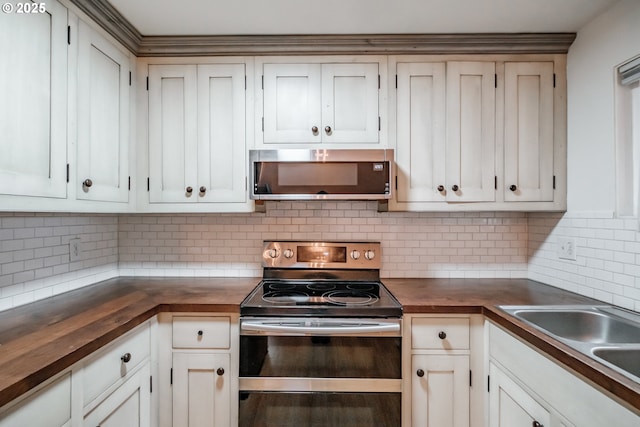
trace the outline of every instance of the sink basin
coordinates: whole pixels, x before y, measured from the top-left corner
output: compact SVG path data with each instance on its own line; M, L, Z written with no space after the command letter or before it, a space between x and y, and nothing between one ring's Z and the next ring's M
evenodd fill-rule
M635 376L636 377L640 378L640 348L596 348L592 350L592 354L596 357L601 359Z
M636 382L640 382L640 314L628 311L611 306L590 306L499 306L504 311L587 356L630 378Z
M545 310L526 309L514 311L514 315L559 337L571 340L600 344L640 343L640 325L635 325L626 320L614 317L608 313L590 310L571 309Z

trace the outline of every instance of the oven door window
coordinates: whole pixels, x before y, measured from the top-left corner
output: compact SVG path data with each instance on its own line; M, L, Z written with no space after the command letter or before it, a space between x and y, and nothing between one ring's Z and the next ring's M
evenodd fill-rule
M401 378L401 337L301 336L240 336L240 377L296 377L319 378L384 378L397 379Z
M283 427L357 427L367 426L386 427L399 427L401 423L401 393L300 393L278 392L243 392L240 396L239 427L248 427L276 426Z

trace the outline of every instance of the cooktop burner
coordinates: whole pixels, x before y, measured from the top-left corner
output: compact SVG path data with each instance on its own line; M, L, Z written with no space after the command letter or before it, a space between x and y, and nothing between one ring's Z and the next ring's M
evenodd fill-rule
M399 317L402 313L400 305L384 286L381 282L328 282L316 281L310 282L288 281L264 279L247 297L241 305L241 316L306 316L367 317Z
M319 242L265 242L263 253L263 279L255 289L247 296L241 305L241 316L275 316L282 317L297 316L356 317L402 317L402 307L384 286L379 278L380 258L380 244L368 242L359 243Z

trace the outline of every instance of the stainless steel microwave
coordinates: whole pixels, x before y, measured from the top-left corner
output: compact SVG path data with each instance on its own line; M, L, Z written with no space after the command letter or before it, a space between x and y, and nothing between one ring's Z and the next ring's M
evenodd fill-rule
M389 149L282 149L280 150L250 150L249 156L250 160L251 198L255 200L382 200L390 198L394 165L394 151Z

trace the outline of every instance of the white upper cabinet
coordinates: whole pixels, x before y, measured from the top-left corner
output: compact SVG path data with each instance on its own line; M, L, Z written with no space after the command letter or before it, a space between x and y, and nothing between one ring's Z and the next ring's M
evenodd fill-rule
M41 2L45 10L41 13L1 13L0 19L0 118L0 194L62 198L66 198L67 127L67 9L54 0ZM9 1L15 10L22 2Z
M448 62L447 67L447 104L446 179L447 183L445 188L447 201L474 202L495 201L495 62Z
M258 140L266 145L277 144L337 144L343 146L349 144L380 144L379 78L380 63L263 63L262 68L263 102L258 120L263 131Z
M83 22L79 22L78 71L78 125L76 193L78 199L117 202L129 202L129 112L130 68L128 55L119 49L96 31Z
M247 203L246 179L245 80L245 64L221 64L149 65L149 203L239 203L246 207Z
M198 181L200 200L208 202L244 202L246 198L246 178L245 104L245 64L198 65Z
M397 116L396 121L398 142L396 152L397 191L396 200L402 203L414 201L445 201L444 186L446 182L445 167L445 111L446 107L445 86L445 63L441 62L431 63L397 63Z
M390 64L391 73L396 73L395 115L390 120L395 138L397 185L395 198L389 202L391 210L562 210L566 208L566 111L565 60L563 55L520 56L516 55L474 57L475 61L459 61L460 57L392 57Z
M506 62L505 67L505 92L504 161L505 175L503 184L505 201L553 201L554 195L554 62Z
M187 203L196 201L197 193L194 193L197 183L197 82L196 65L149 65L149 175L150 203L165 202L174 202Z

